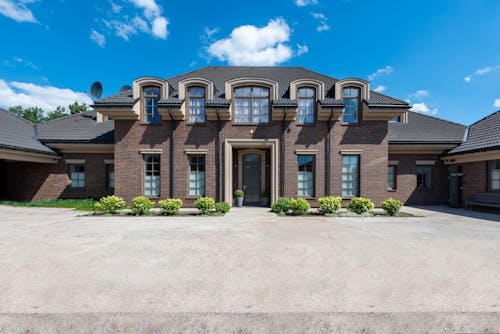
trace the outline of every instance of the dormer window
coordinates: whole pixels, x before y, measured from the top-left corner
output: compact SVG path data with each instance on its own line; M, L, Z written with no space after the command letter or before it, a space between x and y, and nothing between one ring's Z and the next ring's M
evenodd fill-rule
M160 88L156 86L144 86L143 89L144 116L144 121L147 123L158 123L160 120L160 116L158 112L158 102L160 99Z
M315 89L311 87L303 87L298 89L298 95L297 93L298 101L298 107L297 124L310 124L314 122Z
M201 123L205 122L205 87L193 86L195 87L189 87L188 91L188 95L189 101L188 99L189 111L189 123Z
M269 99L269 88L253 86L235 88L234 93L234 103L235 123L250 124L255 124L268 123L269 119L269 108L270 104Z
M360 94L360 89L357 87L345 87L342 91L342 95L344 102L345 108L344 110L342 122L346 124L357 124L359 121Z

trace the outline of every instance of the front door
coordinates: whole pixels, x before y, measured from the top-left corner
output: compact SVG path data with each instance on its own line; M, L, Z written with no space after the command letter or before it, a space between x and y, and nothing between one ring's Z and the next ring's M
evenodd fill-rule
M452 206L460 206L463 202L463 179L462 166L453 165L448 168L449 174L449 204Z
M252 204L256 204L259 202L261 191L261 156L258 154L244 154L243 157L243 189L245 193L244 196L244 205Z

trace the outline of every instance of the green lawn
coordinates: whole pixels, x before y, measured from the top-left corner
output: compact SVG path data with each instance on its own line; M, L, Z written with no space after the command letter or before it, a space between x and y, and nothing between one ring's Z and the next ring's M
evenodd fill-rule
M48 199L32 202L27 202L5 201L0 201L0 205L4 205L20 207L41 207L64 208L72 208L77 210L88 211L93 211L93 203L94 203L92 199Z

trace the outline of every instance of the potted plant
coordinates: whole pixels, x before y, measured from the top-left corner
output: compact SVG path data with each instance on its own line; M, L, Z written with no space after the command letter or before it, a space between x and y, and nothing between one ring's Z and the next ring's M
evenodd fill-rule
M268 207L270 202L269 200L270 198L269 194L269 190L267 189L261 193L260 200L260 206L263 207Z
M242 189L237 189L234 194L235 194L236 199L236 203L237 207L241 207L243 206L244 192Z

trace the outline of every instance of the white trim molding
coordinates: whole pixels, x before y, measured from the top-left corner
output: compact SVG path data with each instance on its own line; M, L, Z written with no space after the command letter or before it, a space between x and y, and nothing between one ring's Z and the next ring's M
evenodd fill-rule
M415 163L417 165L421 165L432 166L436 164L436 160L416 160Z
M190 149L188 148L184 150L185 155L186 154L197 154L199 155L204 154L206 155L208 151L207 149Z
M183 80L178 83L178 98L183 101L186 97L186 89L191 86L200 86L205 88L205 99L213 99L215 90L213 82L203 78L188 78Z
M446 165L481 161L496 160L500 159L500 150L493 150L491 151L477 152L469 153L465 153L460 155L446 156L441 158Z
M48 163L53 164L57 163L60 158L61 157L45 154L28 152L16 150L6 149L0 149L0 160L15 161L31 162L42 163Z
M156 86L160 87L160 99L168 98L169 94L169 86L167 81L163 79L154 77L142 77L133 81L133 100L140 103L134 103L133 108L134 113L140 116L142 107L142 88L145 86Z
M364 152L363 151L362 149L341 149L340 152L340 154L345 155L360 155Z
M85 164L85 159L65 159L65 163L68 164Z
M145 154L162 154L163 149L140 149L139 152L144 155Z
M295 152L296 155L316 155L318 152L318 150L316 149L296 149Z
M114 164L114 159L105 159L104 162L106 164Z
M399 161L397 160L389 160L388 163L388 165L393 166L395 166L399 165Z
M370 99L370 85L368 81L358 78L346 78L341 80L340 80L335 83L335 98L337 99L341 99L342 97L342 89L345 87L349 87L351 86L360 88L361 93L360 97L362 101L363 99L368 100Z
M291 81L289 89L290 91L290 99L292 100L296 100L297 98L298 89L302 87L314 87L316 90L316 100L323 100L325 96L325 83L318 80L312 79L303 78L305 79L299 79L292 82Z
M237 78L230 80L225 83L225 99L232 99L232 92L235 87L240 86L250 85L265 86L270 88L270 97L271 101L278 99L278 82L276 81L265 78L249 77L240 77L242 78Z

